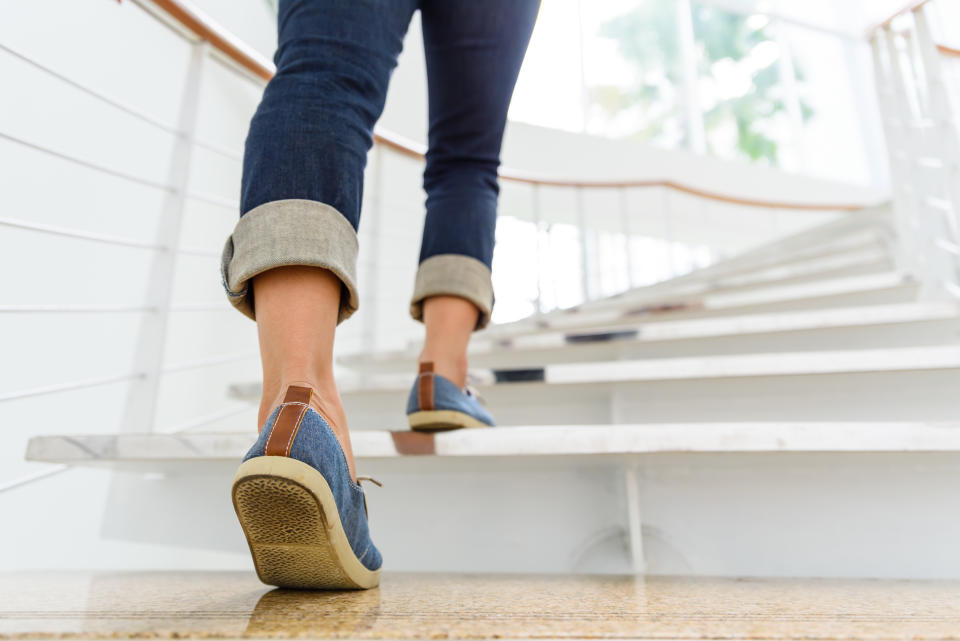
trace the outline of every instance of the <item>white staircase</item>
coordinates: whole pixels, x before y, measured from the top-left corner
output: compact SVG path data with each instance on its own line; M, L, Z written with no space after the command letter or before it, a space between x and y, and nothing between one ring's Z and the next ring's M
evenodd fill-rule
M426 435L406 431L403 411L419 348L342 356L341 390L350 420L359 469L383 477L387 487L371 495L374 531L397 569L453 570L649 571L667 573L776 574L952 576L960 571L953 543L960 534L960 511L945 513L942 492L960 479L960 305L954 300L919 300L917 283L897 270L888 213L881 209L806 232L665 283L479 332L471 347L471 376L500 424L497 428ZM176 476L218 473L223 484L255 435L246 425L237 432L47 436L30 440L29 460ZM236 383L231 395L255 401L259 383ZM497 554L463 555L470 546L499 547ZM917 542L900 549L904 518ZM896 488L911 487L909 505Z

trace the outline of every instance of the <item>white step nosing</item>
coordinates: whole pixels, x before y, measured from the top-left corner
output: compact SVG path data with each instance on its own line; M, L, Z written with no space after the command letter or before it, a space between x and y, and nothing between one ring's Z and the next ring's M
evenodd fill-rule
M752 422L748 423L697 423L592 425L516 426L464 430L434 434L419 434L407 431L352 430L352 446L358 459L440 457L462 457L469 458L525 456L543 457L680 453L819 452L960 452L960 423L954 422L839 422L789 423ZM254 433L234 433L81 435L77 436L42 436L31 438L26 458L31 461L68 464L141 463L163 461L238 461L257 437Z
M950 301L934 305L902 304L818 310L803 310L792 312L759 314L725 317L674 320L640 325L637 329L637 342L669 341L688 338L699 338L838 328L920 322L960 318L960 307Z
M696 357L547 365L544 369L544 383L562 384L690 379L804 375L948 369L960 369L960 345L888 349L865 349L836 351L747 354L727 356Z

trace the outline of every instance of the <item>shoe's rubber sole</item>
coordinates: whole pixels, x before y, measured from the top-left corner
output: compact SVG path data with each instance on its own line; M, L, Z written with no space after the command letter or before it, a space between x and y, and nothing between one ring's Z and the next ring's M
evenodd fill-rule
M266 584L287 588L316 589L365 589L379 586L381 570L368 570L353 553L342 525L332 491L323 476L315 469L299 460L280 456L262 456L253 458L241 464L233 482L232 495L234 507L248 542L258 576Z
M454 410L420 410L407 415L410 428L417 431L438 431L465 428L490 427L491 426L465 413Z

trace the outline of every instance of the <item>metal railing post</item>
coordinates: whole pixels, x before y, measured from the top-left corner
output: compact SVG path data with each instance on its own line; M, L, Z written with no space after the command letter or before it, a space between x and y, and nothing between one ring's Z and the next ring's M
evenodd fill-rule
M377 327L378 319L378 307L380 283L380 258L383 254L381 242L383 223L383 200L384 177L383 166L385 155L381 144L374 144L374 162L369 212L364 212L366 230L370 228L372 236L371 250L366 255L368 259L366 270L365 295L363 302L363 328L362 332L365 348L374 351L379 347Z
M540 185L537 183L533 183L531 192L532 200L532 215L535 228L536 239L535 248L535 268L536 290L535 307L536 313L543 313L544 309L542 297L543 250L542 245L542 216L540 194Z
M884 36L882 30L878 30L871 38L870 43L878 102L889 160L891 178L894 219L897 230L898 242L896 243L894 260L901 271L916 272L915 259L916 255L913 222L907 214L907 195L905 189L905 170L903 162L899 155L902 144L901 139L904 134L904 125L898 109L898 103L891 77L891 64L885 57L886 50L881 40Z
M589 258L587 230L585 216L585 210L583 198L583 188L579 185L575 187L577 217L579 233L581 264L581 284L583 300L588 302L592 297L592 289L590 285L591 269Z
M625 266L627 273L627 281L629 289L635 287L635 281L631 251L631 230L629 216L629 204L627 187L618 188L620 212L621 216L621 227L624 239L624 246Z
M945 241L954 247L960 246L960 182L958 172L960 165L960 130L955 119L955 108L959 106L951 104L951 96L946 86L945 76L938 49L930 28L928 15L929 7L923 6L913 12L916 29L916 44L918 53L922 59L928 97L929 116L933 123L931 143L942 162L938 171L940 187L943 191L946 208L938 213L945 218L945 227L951 238L936 238L937 243ZM942 250L948 262L946 280L955 286L960 285L960 255Z
M930 286L933 279L930 272L923 216L917 189L914 161L917 155L916 150L910 148L912 138L910 130L911 125L920 125L911 108L900 55L893 30L888 26L882 29L878 38L882 37L887 64L886 69L887 92L891 100L889 114L886 119L891 146L890 151L894 172L893 180L899 202L895 211L902 240L908 250L908 267L926 287Z
M628 543L630 552L631 568L635 575L646 574L647 564L644 551L642 529L643 523L641 505L640 481L636 462L630 461L626 466L624 472L624 479Z
M162 248L155 251L146 288L148 299L147 304L153 310L142 315L134 357L133 371L143 373L142 377L133 380L130 384L120 431L151 432L154 428L171 302L178 246L190 180L190 170L204 69L209 53L209 46L206 40L193 44L180 110L178 128L180 132L174 145L170 163L170 184L172 189L165 198L155 244Z
M669 187L664 186L662 190L663 197L662 214L664 229L664 241L668 247L666 253L669 266L669 273L671 278L677 277L677 262L675 252L675 247L671 217L670 196L670 192Z

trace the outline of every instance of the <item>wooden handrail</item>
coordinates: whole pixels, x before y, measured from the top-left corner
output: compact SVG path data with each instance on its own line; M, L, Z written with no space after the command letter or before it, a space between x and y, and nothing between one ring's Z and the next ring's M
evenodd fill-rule
M907 13L918 9L929 2L931 0L912 0L906 3L896 11L883 20L871 26L866 30L864 35L867 40L871 39L877 31L887 28L896 18Z
M583 180L555 178L502 169L499 173L500 178L506 181L536 185L578 188L601 188L612 189L661 187L724 203L761 208L810 211L854 211L863 209L868 205L849 203L800 203L772 201L727 195L687 185L666 179L627 180L621 181ZM266 81L273 77L276 70L272 63L186 0L134 0L151 4L201 39L208 42L213 48L243 69ZM374 140L379 144L399 154L421 160L425 158L425 149L420 145L391 133L378 130L374 135ZM914 4L921 4L929 0L915 0Z
M272 63L227 30L216 23L207 15L188 3L177 0L148 0L155 6L177 22L203 40L209 42L212 47L243 68L267 82L275 74L275 67Z
M953 57L960 57L960 49L955 48L944 45L937 45L938 50L941 54Z
M865 36L868 40L872 38L876 32L887 27L898 17L908 12L914 11L926 4L931 0L912 0L882 22L877 23L873 25L865 31ZM941 44L937 44L937 49L943 55L954 57L960 57L960 49Z

